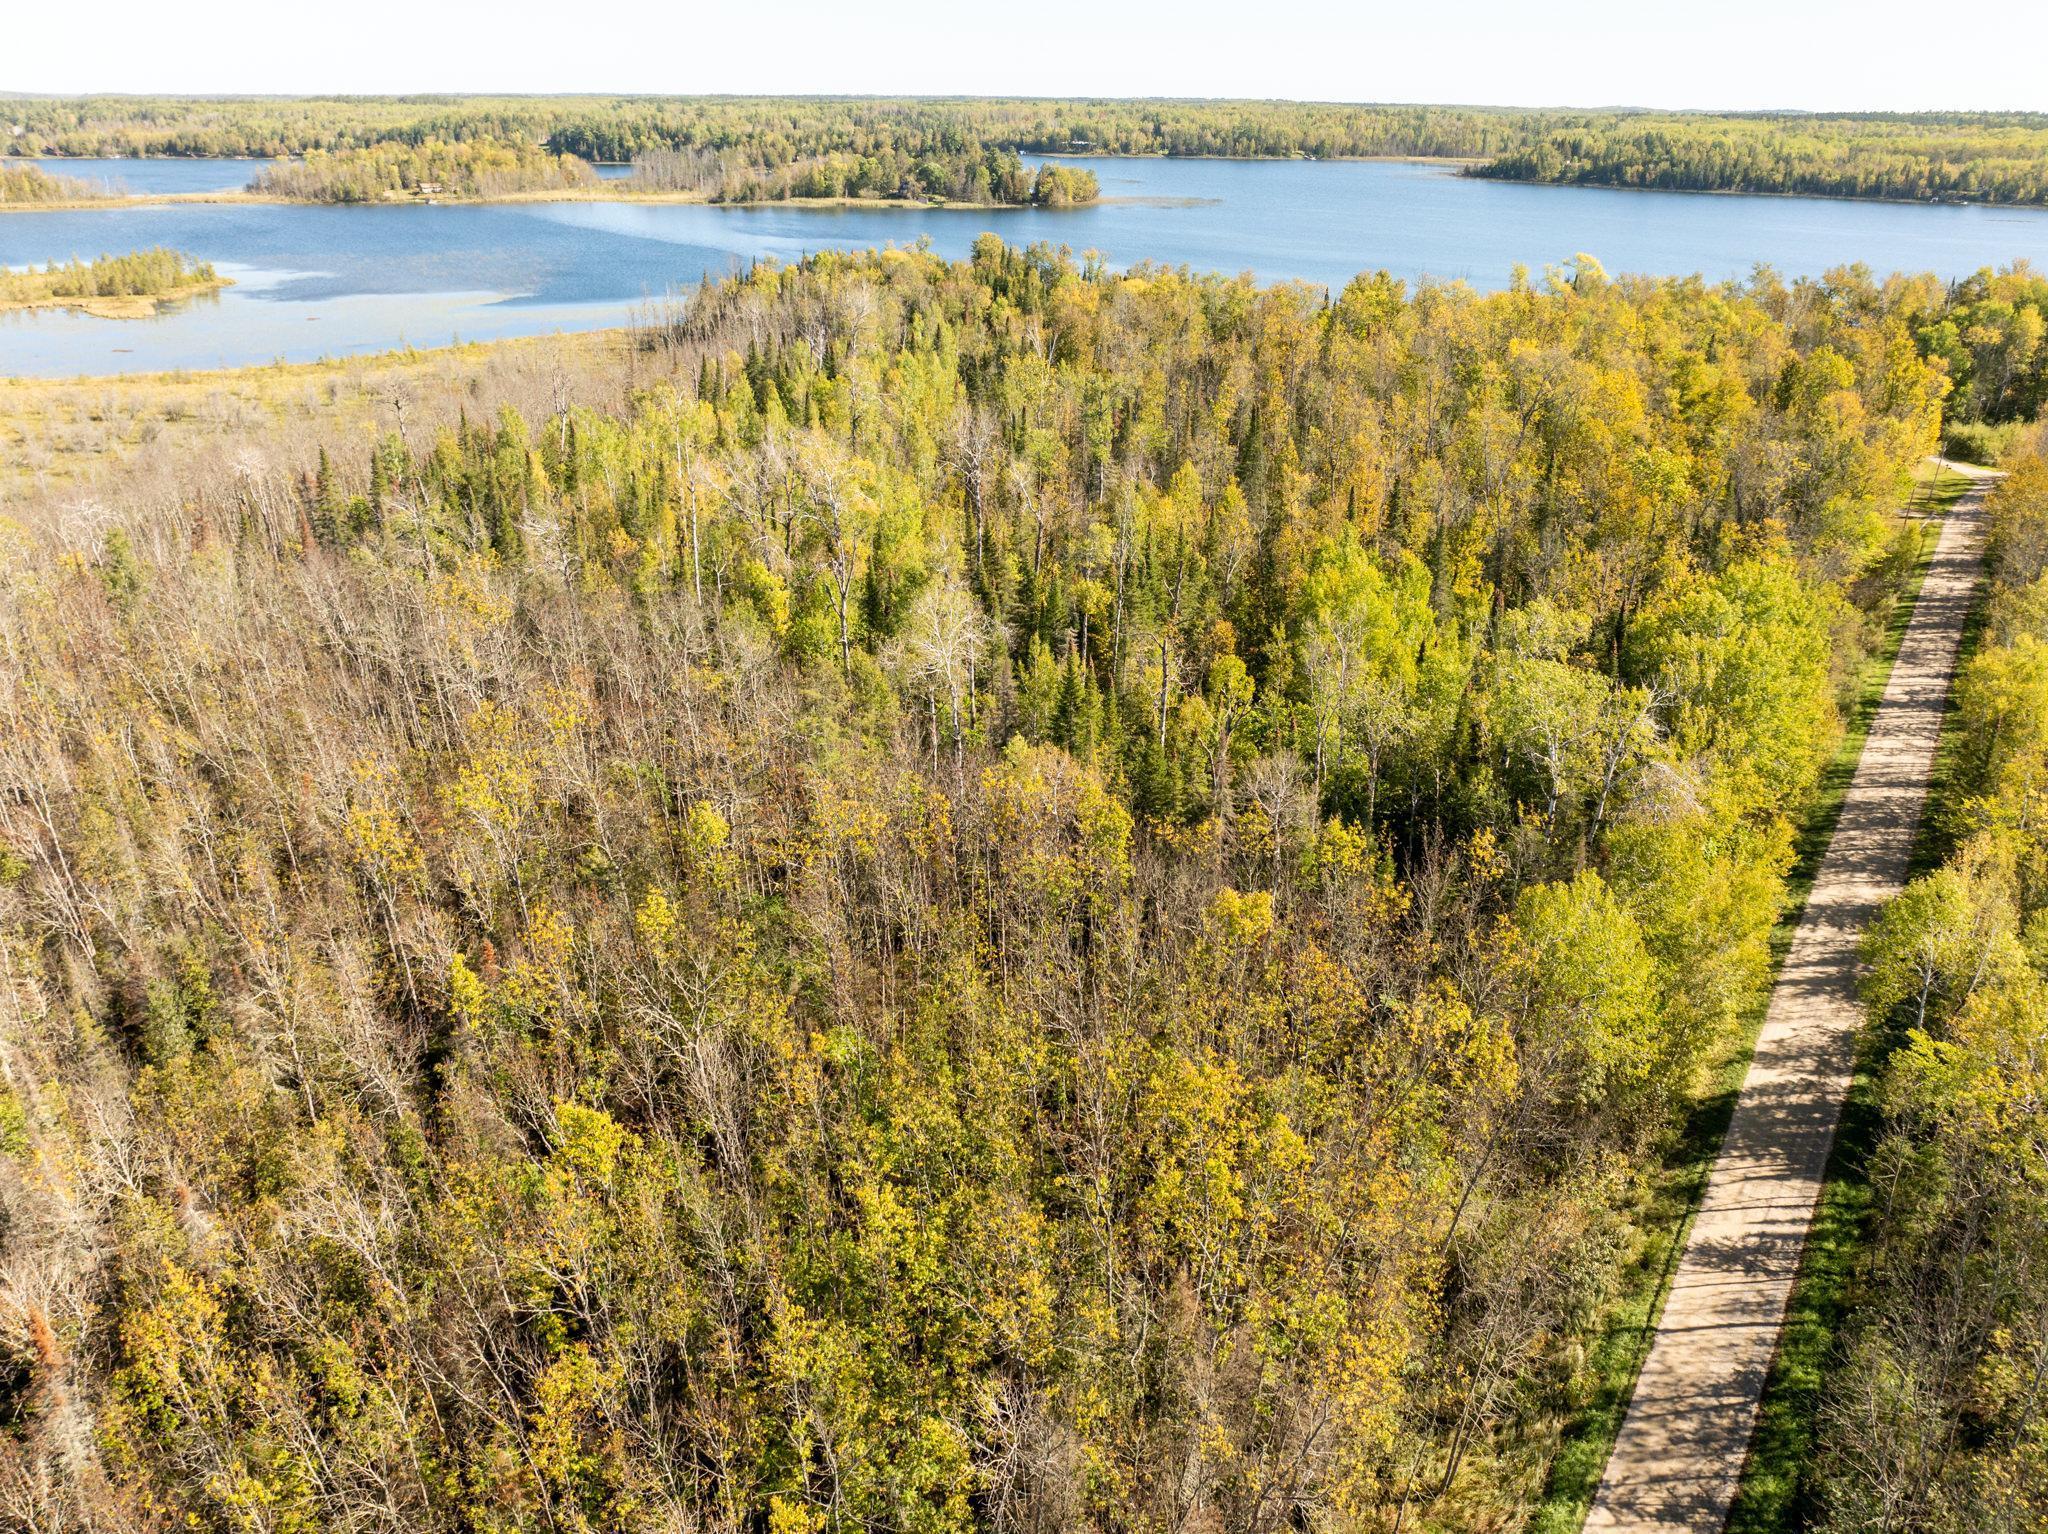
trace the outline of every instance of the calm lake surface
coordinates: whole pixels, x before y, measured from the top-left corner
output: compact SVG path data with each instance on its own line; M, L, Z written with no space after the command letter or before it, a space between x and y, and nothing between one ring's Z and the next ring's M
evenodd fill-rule
M272 162L267 159L185 159L65 158L32 160L53 175L96 184L117 195L142 195L219 192L243 189Z
M816 249L906 245L926 237L942 255L962 256L985 229L1017 244L1048 240L1125 265L1145 261L1338 287L1363 269L1502 287L1518 262L1538 269L1588 251L1611 271L1741 278L1763 262L1791 278L1859 260L1878 271L1932 271L1949 278L2023 258L2048 267L2048 211L1519 186L1462 178L1436 166L1401 163L1090 159L1106 200L1081 210L816 209L586 203L347 207L205 204L0 215L0 265L18 266L163 244L216 264L237 286L152 320L107 321L58 311L0 316L0 375L47 376L222 367L621 324L649 300L768 255L790 261ZM53 161L60 173L108 178L143 194L243 186L264 161Z

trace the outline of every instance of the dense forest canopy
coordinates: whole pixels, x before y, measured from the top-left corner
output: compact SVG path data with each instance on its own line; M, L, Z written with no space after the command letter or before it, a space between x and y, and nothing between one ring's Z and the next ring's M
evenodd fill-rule
M2048 277L2023 262L2001 272L1981 271L1953 286L1945 304L1927 313L1917 326L1921 349L1944 364L1954 387L1947 414L1952 422L2021 426L2036 420L2048 406Z
M536 404L392 430L367 454L238 467L208 484L5 533L0 588L0 1165L10 1303L0 1311L0 1517L130 1528L1121 1530L1494 1526L1535 1495L1631 1242L1631 1209L1698 1068L1756 1003L1800 818L1920 542L1896 517L1909 470L1937 438L1948 373L1917 341L1949 308L1933 279L1614 280L1586 258L1493 295L1365 275L1336 295L1145 268L1121 275L985 238L967 263L916 251L818 258L707 288L644 340L654 376L606 410Z
M990 152L1342 157L1416 156L1470 160L1475 174L1522 180L1681 189L2048 203L2048 115L2015 113L1836 114L1603 111L1240 101L852 98L446 97L2 98L17 155L292 155L444 140L484 140L621 163L660 151L714 157L732 194L757 181L749 197L784 195L780 183L807 179L838 188L801 195L897 195L907 170L937 183L926 194L969 198L975 167ZM846 178L866 164L870 181L849 190Z

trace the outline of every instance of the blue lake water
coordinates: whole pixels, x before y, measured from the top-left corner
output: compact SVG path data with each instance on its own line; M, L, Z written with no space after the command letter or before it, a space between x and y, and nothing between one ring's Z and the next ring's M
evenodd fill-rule
M267 159L214 159L49 158L32 161L51 174L92 183L116 194L135 195L218 192L242 189L273 162Z
M1437 166L1397 163L1082 159L1102 179L1103 202L1066 211L752 207L602 203L343 207L187 203L0 215L0 264L14 266L163 244L212 262L238 283L218 296L148 320L113 321L54 311L0 316L0 375L50 376L229 366L622 324L649 300L768 255L788 261L819 249L911 244L922 237L947 256L965 255L978 233L992 229L1014 244L1048 240L1125 265L1144 260L1337 287L1363 269L1500 287L1518 262L1537 269L1588 251L1611 271L1741 278L1762 262L1793 278L1858 260L1878 271L1932 271L1949 278L2023 258L2048 267L2048 211L1519 186L1459 177ZM59 169L106 163L148 192L244 184L260 161L66 161ZM140 186L140 173L194 181Z
M31 161L54 175L90 182L119 195L148 195L178 193L204 193L244 189L274 161L266 158L226 159L194 158L164 158L154 159L77 157L73 158L39 158ZM621 163L602 163L593 167L599 179L622 179L632 173L632 165Z

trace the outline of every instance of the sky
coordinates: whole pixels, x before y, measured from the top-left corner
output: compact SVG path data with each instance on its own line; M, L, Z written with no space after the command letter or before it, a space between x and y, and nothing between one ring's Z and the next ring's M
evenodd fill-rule
M970 5L929 0L721 0L620 0L580 8L549 0L452 5L433 0L219 0L167 13L159 0L98 0L86 7L0 0L0 92L311 93L461 92L820 93L1233 96L1348 101L1695 108L2048 110L2048 4L2033 0L1996 8L1983 22L1989 35L1956 34L1959 9L1906 0L1519 0L1183 0L1176 4L1066 0Z

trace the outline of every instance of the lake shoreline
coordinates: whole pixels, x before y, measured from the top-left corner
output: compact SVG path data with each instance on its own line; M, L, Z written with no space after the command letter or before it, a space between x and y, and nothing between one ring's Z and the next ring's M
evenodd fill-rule
M217 276L209 279L184 284L157 294L71 295L51 295L17 299L0 299L0 314L41 310L67 310L105 319L152 319L168 306L233 287L233 278Z
M1145 264L1256 283L1303 282L1335 293L1362 273L1383 272L1410 284L1463 282L1485 292L1587 251L1610 273L1746 283L1759 265L1772 266L1790 281L1861 260L1877 271L1931 272L1949 282L2023 259L2048 267L2048 211L2013 208L1990 217L1974 209L1814 198L1735 204L1678 196L1561 196L1536 184L1456 175L1453 167L1417 160L1358 162L1209 160L1180 156L1087 159L1104 191L1092 204L1064 209L948 207L876 198L719 203L685 192L584 188L481 201L443 201L432 212L331 211L376 206L260 200L245 192L210 191L249 171L240 166L188 167L172 179L148 179L158 197L105 199L37 219L0 219L0 265L18 268L156 244L212 264L239 285L207 303L173 308L145 326L48 309L10 314L0 331L0 371L18 376L115 376L622 326L710 280L824 251L905 248L924 243L951 261L972 259L976 239L991 232L1020 252L1037 247L1088 252L1105 270ZM129 165L139 177L174 173L162 166Z
M942 199L856 197L807 198L794 197L722 202L700 192L633 189L620 177L592 186L533 189L480 197L402 193L367 202L332 202L262 194L245 189L125 194L34 202L0 202L0 212L75 211L171 204L234 204L347 207L432 206L508 206L549 201L752 208L768 207L901 209L929 208L953 211L1066 211L1124 200L1105 196L1065 207ZM1699 196L1821 200L1835 203L2026 210L2048 209L2048 202L1899 197L1794 189L1671 187L1595 181L1548 180L1487 174L1485 157L1410 155L1233 155L1107 154L1091 150L1031 151L1032 159L1134 164L1180 162L1234 165L1383 164L1439 167L1457 177L1505 185L1575 190L1643 192ZM184 164L216 159L238 163L269 164L262 157L158 156L121 157L137 164ZM40 156L40 163L60 166L68 156Z
M115 194L102 197L56 199L32 202L0 202L0 214L108 211L157 206L237 205L318 208L470 207L515 206L543 203L606 203L701 207L737 210L771 208L1039 212L1075 211L1122 199L1098 198L1090 202L1061 205L930 199L844 197L814 198L768 198L745 201L719 201L698 192L640 190L613 192L602 187L537 188L485 197L401 194L365 201L327 201L236 190Z
M12 375L0 371L0 386L13 389L54 391L104 383L136 388L175 386L201 388L260 378L289 381L372 370L428 366L440 360L506 351L534 350L553 345L602 348L630 348L636 344L642 327L625 324L588 329L516 335L424 345L399 344L387 348L293 360L256 361L232 366L158 369L130 372L57 375L26 374Z
M2048 202L2007 202L1973 199L1913 198L1847 194L1808 190L1773 190L1734 188L1697 188L1653 186L1591 181L1544 180L1486 174L1485 170L1468 168L1456 173L1462 178L1497 185L1573 191L1605 191L1685 196L1787 200L1814 200L1837 204L2032 212L2048 211ZM1481 167L1486 162L1470 162Z
M0 214L109 210L162 205L263 205L364 208L406 206L514 206L546 202L581 202L655 206L680 205L743 209L766 208L1064 212L1111 204L1127 204L1145 199L1101 195L1089 202L1059 206L950 199L875 197L787 197L722 202L700 192L632 188L623 178L607 178L595 186L532 189L486 196L394 194L371 201L337 202L272 195L237 187L185 192L122 193L31 202L0 202ZM1033 159L1152 163L1172 161L1256 165L1345 164L1406 164L1436 166L1462 175L1485 160L1465 157L1413 155L1339 156L1248 156L1140 154L1105 156L1083 151L1033 151ZM276 162L260 157L158 156L119 157L136 164L180 164L219 161L262 165ZM40 156L35 163L60 168L69 156ZM74 157L99 163L111 157ZM620 162L590 162L595 166L613 166Z

